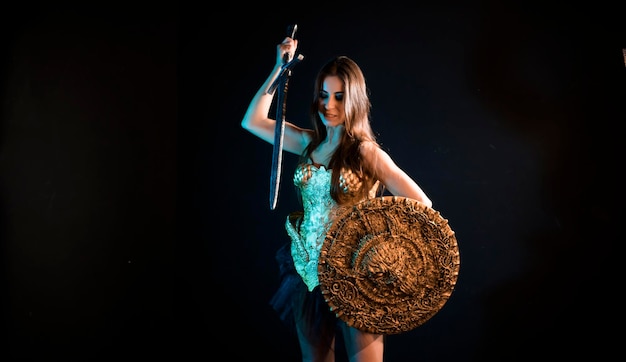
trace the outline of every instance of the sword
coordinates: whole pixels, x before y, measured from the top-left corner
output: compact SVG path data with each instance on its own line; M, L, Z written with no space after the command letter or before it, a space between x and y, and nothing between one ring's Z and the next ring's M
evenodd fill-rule
M301 54L289 61L289 54L285 53L283 60L282 71L266 93L271 94L280 84L279 92L277 96L277 112L273 146L272 163L270 183L270 207L272 211L276 208L280 183L282 163L283 143L285 123L286 101L286 96L288 88L289 77L291 74L291 68L304 58ZM293 39L298 26L294 24L287 28L287 35Z

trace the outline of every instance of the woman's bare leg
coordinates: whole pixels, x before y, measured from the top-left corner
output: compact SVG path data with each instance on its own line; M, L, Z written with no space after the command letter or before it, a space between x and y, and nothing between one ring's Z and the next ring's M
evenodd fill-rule
M341 328L344 338L346 351L350 362L383 362L384 342L384 335L368 333L349 326L345 323L341 323Z
M301 330L300 326L297 327L298 338L302 355L302 362L335 362L334 337L331 341L326 341L318 336L312 335L309 332L308 335Z

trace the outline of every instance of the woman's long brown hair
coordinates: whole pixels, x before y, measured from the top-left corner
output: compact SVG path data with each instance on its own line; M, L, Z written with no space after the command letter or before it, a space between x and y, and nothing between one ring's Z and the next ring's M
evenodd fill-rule
M368 141L378 145L370 124L370 115L371 105L365 78L359 66L351 59L345 56L337 56L325 64L319 71L315 81L313 97L309 113L313 124L314 134L311 142L300 157L300 162L308 162L311 154L327 136L327 131L318 113L320 92L324 81L327 76L336 76L344 83L344 106L346 115L345 128L340 143L329 162L328 168L337 171L332 173L331 186L331 197L340 204L367 197L370 190L377 181L372 165L363 162L359 148L362 142ZM357 194L352 196L348 199L339 186L340 169L350 170L361 177L362 186Z

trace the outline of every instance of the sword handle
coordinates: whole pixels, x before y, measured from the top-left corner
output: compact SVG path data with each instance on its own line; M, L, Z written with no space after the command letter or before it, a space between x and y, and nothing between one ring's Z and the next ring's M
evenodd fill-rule
M286 36L292 38L290 39L295 39L295 35L297 30L297 24L293 24L288 26ZM289 53L285 53L283 56L283 64L287 64L289 61L290 56Z

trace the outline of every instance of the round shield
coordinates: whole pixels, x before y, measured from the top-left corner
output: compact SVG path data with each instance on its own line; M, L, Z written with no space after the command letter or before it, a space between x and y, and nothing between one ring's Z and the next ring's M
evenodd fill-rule
M411 330L423 324L438 312L450 297L457 281L460 265L460 257L455 234L439 212L413 199L394 196L383 196L363 201L340 213L326 235L319 258L318 271L321 290L332 311L348 325L367 332L381 334L395 334Z

